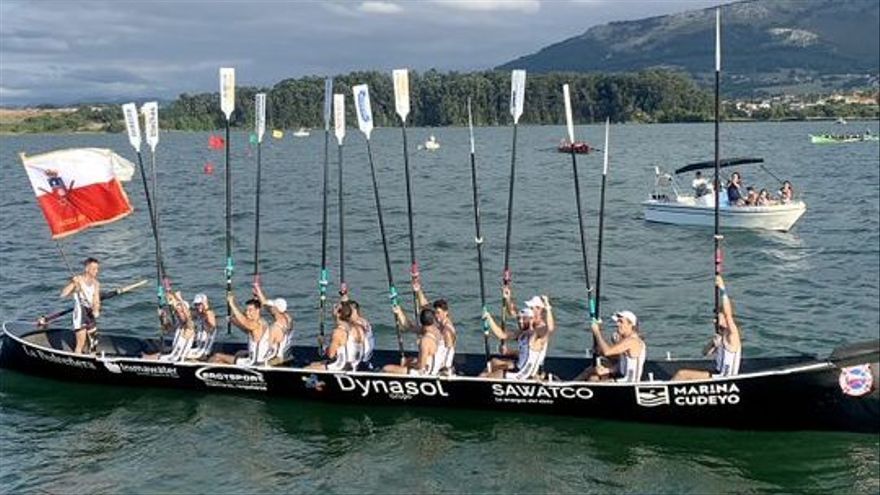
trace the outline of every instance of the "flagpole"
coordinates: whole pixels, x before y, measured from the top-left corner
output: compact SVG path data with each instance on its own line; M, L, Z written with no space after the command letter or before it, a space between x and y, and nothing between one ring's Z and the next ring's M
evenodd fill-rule
M221 109L225 116L225 204L225 214L226 232L225 236L226 252L226 264L225 269L227 305L227 334L231 334L232 317L231 306L228 299L232 292L232 280L234 268L234 263L232 251L232 217L230 155L230 119L235 106L235 68L220 68L220 89Z

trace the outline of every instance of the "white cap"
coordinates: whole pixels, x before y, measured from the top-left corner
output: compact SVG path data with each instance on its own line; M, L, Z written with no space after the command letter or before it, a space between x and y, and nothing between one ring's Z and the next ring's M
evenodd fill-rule
M618 322L622 319L626 319L634 326L636 326L638 321L636 316L633 312L629 311L622 311L614 313L613 317L614 321Z
M533 309L538 308L542 309L545 307L543 299L539 296L533 296L532 298L525 302L526 306Z
M529 308L524 308L520 310L519 315L522 317L527 318L531 318L534 316L534 312Z
M267 304L274 307L279 311L283 313L286 312L287 307L287 303L285 299L281 298L277 298L272 300L267 301Z
M199 304L207 304L207 296L203 293L199 293L194 296L193 303L194 305Z

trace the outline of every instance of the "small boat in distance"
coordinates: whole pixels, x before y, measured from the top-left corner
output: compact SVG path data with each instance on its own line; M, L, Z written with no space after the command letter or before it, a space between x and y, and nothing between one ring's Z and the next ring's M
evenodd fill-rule
M561 139L557 150L562 153L568 153L587 154L596 149L587 143L583 141L578 141L570 142L566 139Z
M837 124L843 124L843 125L847 124L847 121L842 117L838 117L836 121L834 122Z
M300 127L298 130L292 133L294 137L307 137L311 134L309 129L304 127Z
M691 164L680 168L669 174L655 167L655 184L650 199L643 202L645 220L651 222L685 225L714 226L714 195L711 182L706 182L703 189L692 194L683 193L675 178L679 174L713 168L714 161ZM758 206L740 206L726 204L726 194L721 194L719 213L726 227L744 229L789 231L806 210L806 205L801 199ZM734 158L721 160L721 168L764 162L762 158Z
M424 148L428 150L434 150L439 149L440 145L440 144L436 139L434 135L430 135L429 139L424 143Z
M811 142L813 144L829 144L848 143L870 141L880 141L880 137L871 134L870 130L866 130L864 133L858 134L837 134L825 133L816 135L810 134Z

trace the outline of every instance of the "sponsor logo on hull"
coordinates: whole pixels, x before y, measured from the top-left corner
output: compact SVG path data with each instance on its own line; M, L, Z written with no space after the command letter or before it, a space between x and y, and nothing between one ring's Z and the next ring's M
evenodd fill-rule
M496 383L491 386L496 403L539 404L553 404L558 400L589 400L594 396L593 392L589 387L581 386L559 386L529 383L514 383L506 384Z
M339 389L343 392L352 392L357 394L361 397L367 397L371 395L382 395L395 400L408 400L418 397L449 397L448 392L443 388L443 384L438 380L430 381L368 378L336 374L335 378Z
M862 396L869 393L872 389L873 382L873 378L869 364L842 368L839 377L839 384L844 394L855 397Z
M644 407L654 407L666 405L685 406L722 406L740 404L740 390L734 382L723 383L668 385L661 385L639 386L635 387L636 403Z
M63 355L46 352L39 349L34 349L27 346L22 346L23 351L27 356L56 364L68 366L81 369L86 369L97 370L97 366L91 361L91 358L79 358L67 355Z
M238 389L242 390L261 391L267 391L267 384L262 374L258 371L239 368L223 367L215 367L211 366L201 368L195 372L195 376L209 387Z
M179 378L177 370L174 366L158 363L154 364L150 363L128 363L112 361L102 361L102 364L111 372L116 374L129 373L141 376L177 378Z

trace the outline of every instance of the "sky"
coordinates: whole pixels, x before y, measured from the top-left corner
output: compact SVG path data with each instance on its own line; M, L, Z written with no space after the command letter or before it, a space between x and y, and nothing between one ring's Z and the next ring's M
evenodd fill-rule
M44 103L61 104L91 101L143 100L149 98L172 99L182 93L217 92L219 66L235 66L237 85L270 86L289 77L344 74L354 70L388 70L406 67L421 71L429 69L465 71L488 69L580 33L597 24L668 14L718 5L724 0L383 0L353 1L124 0L96 1L70 0L0 0L0 106L20 106Z

